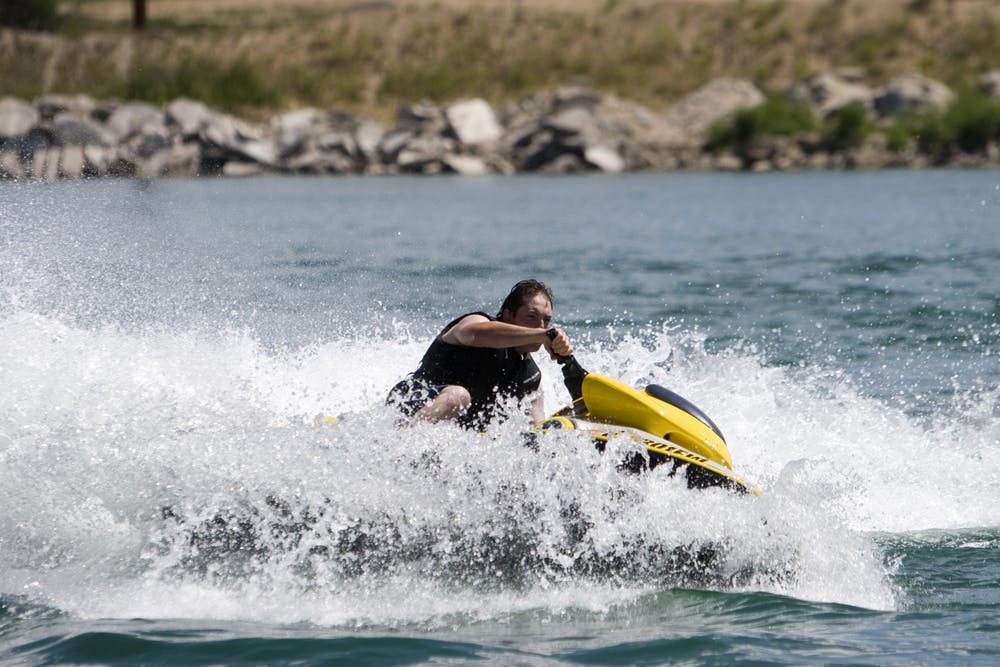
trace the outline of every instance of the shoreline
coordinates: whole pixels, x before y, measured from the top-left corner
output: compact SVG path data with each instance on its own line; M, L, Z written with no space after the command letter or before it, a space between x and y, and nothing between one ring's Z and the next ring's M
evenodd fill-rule
M980 138L977 127L960 126L930 143L926 124L916 126L913 136L897 136L904 121L949 119L965 99L940 83L917 75L902 76L877 89L866 88L849 71L808 76L779 97L768 96L750 81L717 79L660 113L578 82L495 109L482 98L465 99L445 106L424 102L401 108L392 127L343 111L306 108L275 115L263 123L254 124L188 99L177 99L161 108L140 102L97 101L87 96L45 96L30 103L11 97L0 99L0 179L53 180L104 177L150 178L279 174L349 175L454 173L468 175L536 173L805 170L1000 166L1000 133L988 123L1000 121L987 114L987 133ZM1000 70L982 74L977 100L988 113L1000 113ZM784 107L774 103L796 104L802 127L776 131L767 127Z

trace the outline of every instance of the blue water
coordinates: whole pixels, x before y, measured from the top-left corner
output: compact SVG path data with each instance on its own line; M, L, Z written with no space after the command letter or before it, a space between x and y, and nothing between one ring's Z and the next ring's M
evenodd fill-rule
M374 664L489 661L504 664L995 664L1000 657L1000 228L1000 171L952 171L859 173L630 175L621 177L413 178L286 178L0 184L0 546L0 659L6 664L272 664L280 662ZM638 385L657 381L693 400L725 431L737 471L763 489L757 499L690 490L660 474L624 476L614 462L562 433L545 438L537 453L521 445L519 423L499 426L487 438L442 425L399 431L381 403L387 387L413 368L436 329L458 312L495 308L513 281L541 277L555 290L555 313L587 368ZM540 357L546 405L553 411L568 399L554 364ZM315 415L344 415L336 426L315 427Z

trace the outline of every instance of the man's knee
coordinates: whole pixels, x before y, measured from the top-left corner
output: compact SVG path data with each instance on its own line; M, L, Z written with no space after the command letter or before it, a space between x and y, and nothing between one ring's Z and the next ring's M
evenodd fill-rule
M457 385L448 385L441 393L438 398L443 401L443 407L446 406L449 412L455 415L465 411L471 404L471 396L468 390L464 387Z
M445 419L451 419L457 417L466 411L471 404L471 395L467 389L458 385L450 385L442 389L435 398L418 413L418 417L434 421Z

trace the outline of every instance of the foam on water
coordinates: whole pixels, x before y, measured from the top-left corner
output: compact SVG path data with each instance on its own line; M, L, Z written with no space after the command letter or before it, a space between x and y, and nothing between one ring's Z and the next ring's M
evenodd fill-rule
M636 477L618 471L615 450L604 456L569 433L546 433L535 450L523 445L524 422L499 426L483 437L446 425L397 429L396 416L381 405L387 389L419 360L428 338L363 307L341 273L288 284L284 246L261 261L243 240L246 226L213 227L182 209L141 210L147 200L120 186L104 192L101 206L85 207L94 190L42 190L0 216L0 571L0 591L85 618L201 618L372 627L413 624L444 628L536 610L558 615L574 609L602 612L679 585L728 591L756 590L885 610L906 605L891 578L895 564L879 545L878 534L994 527L1000 512L1000 425L997 388L970 389L967 376L949 404L911 411L872 398L820 350L824 366L776 366L773 357L740 342L708 345L703 335L677 323L673 327L621 325L599 332L581 325L573 333L578 357L587 369L639 386L653 382L671 387L704 409L725 432L738 473L763 488L760 497L737 497L718 490L692 491L660 470ZM294 325L329 317L329 298L298 299L310 289L329 291L337 284L340 323L300 333ZM540 358L548 410L568 399L554 363ZM315 415L343 414L334 425L315 427ZM362 267L368 256L357 250L348 265ZM220 246L245 253L221 256ZM378 273L353 276L359 285ZM319 258L342 258L327 248Z
M615 456L601 455L569 434L547 434L536 452L522 444L523 423L506 424L485 437L442 424L399 430L381 398L400 373L415 366L427 340L360 336L286 350L267 349L246 332L76 326L55 314L32 312L9 297L0 310L0 503L0 588L85 617L181 617L250 619L342 625L431 624L501 616L527 609L605 609L666 585L764 591L875 608L895 608L901 600L871 533L988 526L1000 515L997 423L990 408L997 396L964 397L964 416L929 425L865 397L835 374L767 367L752 349L708 353L700 336L670 329L622 332L616 344L579 341L577 355L589 369L639 385L652 381L673 387L705 409L726 433L738 471L764 488L760 498L741 498L716 490L694 492L659 472L631 477L616 470ZM555 364L541 359L549 410L566 400ZM337 425L315 428L314 414L347 414Z

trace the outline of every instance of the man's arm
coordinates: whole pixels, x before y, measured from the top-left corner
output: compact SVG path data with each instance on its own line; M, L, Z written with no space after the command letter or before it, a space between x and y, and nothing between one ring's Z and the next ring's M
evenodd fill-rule
M529 414L534 424L537 424L545 420L546 416L544 408L544 398L540 390L535 397L531 400Z
M535 344L545 344L548 340L544 329L530 328L498 321L492 321L480 314L471 314L462 319L442 335L442 340L448 343L472 347L504 348Z
M546 329L526 327L489 319L480 314L469 314L441 336L443 342L470 347L479 347L500 348L543 345L553 354L563 356L571 355L573 350L569 339L561 329L556 329L556 336L550 340Z

